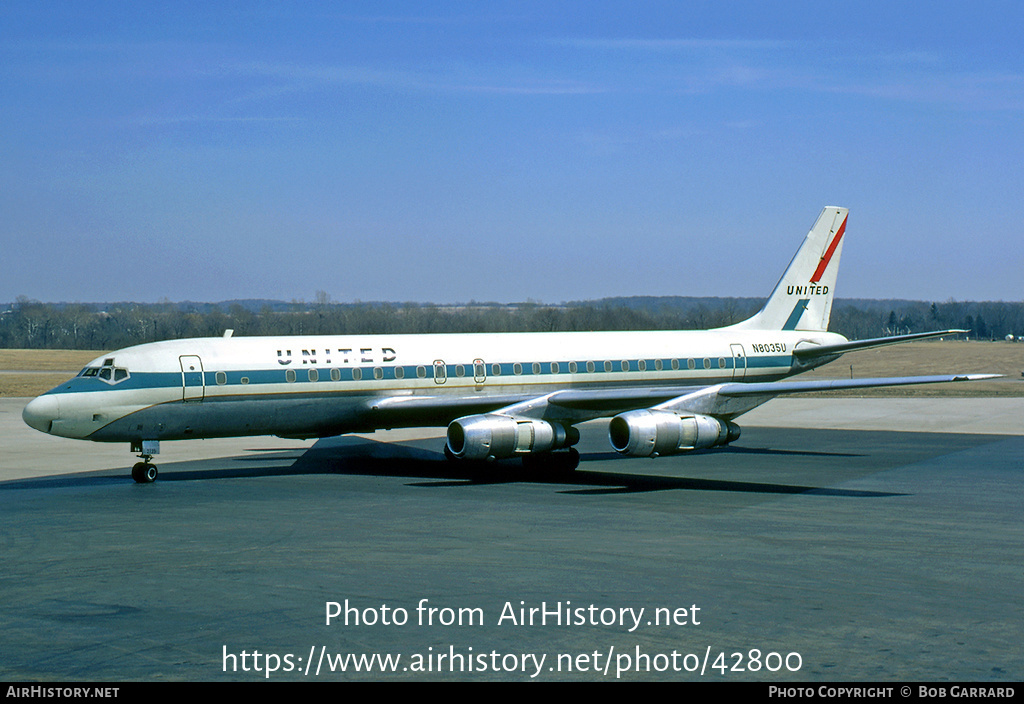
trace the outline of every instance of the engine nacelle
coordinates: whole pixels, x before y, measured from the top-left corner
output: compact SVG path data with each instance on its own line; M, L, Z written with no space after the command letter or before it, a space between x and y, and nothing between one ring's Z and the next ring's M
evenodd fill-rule
M579 432L574 428L541 420L494 414L485 414L456 419L447 428L447 446L450 453L459 458L474 460L492 459L503 459L536 452L543 452L572 446L579 441Z
M609 426L609 437L613 449L624 455L640 457L671 455L693 450L725 445L739 438L741 428L732 422L698 414L684 415L669 411L655 410L637 410L620 414L611 419Z

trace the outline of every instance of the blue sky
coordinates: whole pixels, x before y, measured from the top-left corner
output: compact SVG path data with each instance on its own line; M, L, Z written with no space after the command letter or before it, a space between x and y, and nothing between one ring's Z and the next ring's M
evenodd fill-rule
M1024 195L1024 2L360 2L324 3L236 2L7 2L0 3L0 302L22 295L45 301L311 299L322 289L337 301L560 301L631 295L766 296L823 205L851 208L837 294L842 297L981 300L1024 300L1024 242L1016 210Z

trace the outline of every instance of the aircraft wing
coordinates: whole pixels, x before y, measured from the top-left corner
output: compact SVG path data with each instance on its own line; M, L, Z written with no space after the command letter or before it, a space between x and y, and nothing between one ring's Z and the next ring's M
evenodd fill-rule
M699 413L730 418L741 414L780 394L980 380L1002 376L997 374L949 374L943 375L854 379L759 382L733 382L709 386L676 386L562 390L543 395L465 396L403 396L372 399L367 402L370 415L383 427L420 426L442 426L462 416L483 413L493 413L574 423L636 409L649 408Z
M952 374L946 375L852 379L789 381L742 383L727 383L713 386L670 400L655 407L662 410L709 415L727 419L732 419L754 408L779 395L786 394L851 389L885 387L980 380L1001 377L997 374Z
M807 342L801 343L793 351L794 356L800 360L804 360L841 354L852 351L869 349L916 340L926 339L970 332L968 330L952 329L953 330L936 331L850 341L844 343L829 345L815 345Z
M409 426L441 426L463 416L482 413L497 413L522 417L542 418L572 423L616 414L625 410L648 407L709 388L705 386L664 386L660 387L632 387L572 390L562 390L540 395L462 396L439 395L423 396L399 396L369 399L366 406L375 421L384 425L394 422L394 427Z
M494 412L518 403L545 397L523 394L522 395L472 396L433 395L427 396L398 396L371 398L366 401L366 412L376 427L438 427L446 425L457 418L468 415Z
M757 383L730 383L721 385L717 393L727 396L772 395L806 392L912 385L932 383L971 381L1002 377L998 374L953 374L951 375L940 375L827 380L804 380Z

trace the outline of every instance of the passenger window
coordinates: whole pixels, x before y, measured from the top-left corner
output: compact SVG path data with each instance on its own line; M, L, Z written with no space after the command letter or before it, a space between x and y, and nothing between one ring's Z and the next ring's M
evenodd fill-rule
M514 374L519 375L523 374L522 373L522 367L521 363L516 362L513 366L513 370Z
M721 369L725 369L726 367L726 361L724 357L720 357L718 361L719 368Z
M404 367L394 367L395 379L403 379L405 374Z
M496 363L492 365L492 376L499 376L501 373L501 365Z
M695 360L691 358L687 360L687 365L689 370L694 370L695 368Z
M416 371L417 377L422 379L426 377L426 368L423 365L417 366Z
M611 372L613 367L612 362L610 361L605 361L604 364L604 368L605 372Z
M216 372L215 376L215 380L218 385L223 385L227 383L227 377L225 372Z
M330 371L331 380L336 382L341 380L341 374L340 369L332 368Z
M570 363L569 361L569 372L574 374L577 373L578 369L577 363L575 361L571 361Z
M318 370L314 368L308 370L308 378L310 382L317 382L319 378Z
M373 371L374 377L375 379L379 380L383 378L383 369L380 367L375 367Z
M586 368L587 372L591 373L595 372L596 368L595 363L592 361L587 361L586 366Z
M541 373L541 366L539 362L536 362L532 363L532 373L536 375L542 374Z
M286 381L289 383L294 383L297 377L295 370L291 369L286 370Z
M360 367L356 367L352 369L352 378L357 381L362 379L362 371Z
M711 362L710 358L704 358L703 363L704 370L705 369L710 369L711 367Z

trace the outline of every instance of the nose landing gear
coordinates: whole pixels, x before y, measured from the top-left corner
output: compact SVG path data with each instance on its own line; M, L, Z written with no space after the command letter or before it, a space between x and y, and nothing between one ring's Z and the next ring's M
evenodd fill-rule
M137 453L139 457L142 461L135 464L132 469L131 474L134 481L138 483L151 483L156 480L158 473L156 466L151 463L153 456L159 453L159 441L151 441L140 441L131 443L131 451Z

